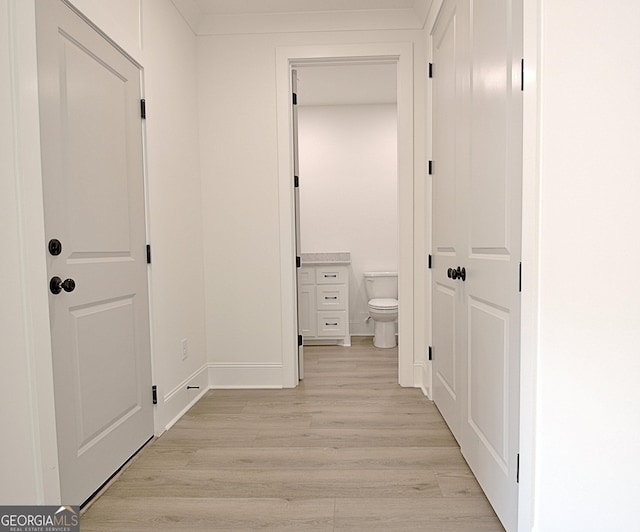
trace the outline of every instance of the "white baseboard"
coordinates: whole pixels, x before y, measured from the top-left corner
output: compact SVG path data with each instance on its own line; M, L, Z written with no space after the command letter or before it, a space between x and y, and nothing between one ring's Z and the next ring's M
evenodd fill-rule
M209 389L207 370L207 365L204 365L184 380L170 391L162 395L162 403L160 407L160 414L161 418L156 425L156 437L173 426ZM187 389L188 386L197 387L192 389Z
M414 386L420 388L425 396L431 400L432 399L431 388L431 364L427 363L420 364L414 364Z
M250 364L210 363L208 366L208 380L210 388L215 389L279 389L283 387L283 368L282 364Z

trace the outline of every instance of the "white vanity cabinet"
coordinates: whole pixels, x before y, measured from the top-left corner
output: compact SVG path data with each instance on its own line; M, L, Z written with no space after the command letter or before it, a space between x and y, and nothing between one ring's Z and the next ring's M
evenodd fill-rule
M318 263L307 264L303 263L299 273L298 302L299 307L300 327L304 343L308 345L326 343L336 343L346 346L350 346L349 319L349 270L347 264Z

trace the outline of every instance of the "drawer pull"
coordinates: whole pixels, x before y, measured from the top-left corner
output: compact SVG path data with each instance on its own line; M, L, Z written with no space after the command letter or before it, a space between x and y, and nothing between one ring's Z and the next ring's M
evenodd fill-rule
M338 326L338 325L337 321L336 323L329 323L325 322L325 325L328 326Z
M325 300L337 300L337 296L325 296Z
M337 274L324 274L324 277L327 278L337 278Z

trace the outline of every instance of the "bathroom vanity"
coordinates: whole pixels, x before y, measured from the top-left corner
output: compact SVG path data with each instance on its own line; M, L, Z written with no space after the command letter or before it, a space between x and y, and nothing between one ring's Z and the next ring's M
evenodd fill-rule
M350 253L346 252L338 253L301 253L301 267L298 273L298 299L300 327L304 345L335 343L346 346L351 346L349 327L349 277Z

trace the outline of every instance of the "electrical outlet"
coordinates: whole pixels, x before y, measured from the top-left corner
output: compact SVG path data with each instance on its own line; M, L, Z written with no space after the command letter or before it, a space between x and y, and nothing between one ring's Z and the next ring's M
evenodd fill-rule
M188 343L187 338L183 338L181 342L182 350L182 360L185 360L188 356Z

